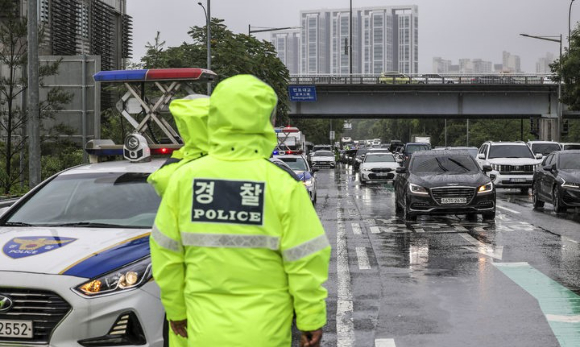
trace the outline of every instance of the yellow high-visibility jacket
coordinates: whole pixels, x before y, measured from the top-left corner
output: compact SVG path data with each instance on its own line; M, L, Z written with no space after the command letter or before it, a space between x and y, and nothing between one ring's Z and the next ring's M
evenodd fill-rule
M158 195L162 197L173 173L175 171L184 164L192 160L200 158L208 153L209 146L207 130L207 122L209 110L209 98L202 96L201 97L180 99L173 100L169 106L170 111L175 120L175 122L184 144L179 150L173 152L171 157L163 166L148 177L148 181L155 189Z
M177 99L171 102L169 109L175 120L176 125L178 129L184 144L178 151L174 151L171 157L163 166L148 177L148 181L162 198L173 173L184 164L208 154L209 147L207 131L207 121L209 110L209 98L205 97L197 97L195 98ZM175 334L170 328L168 332L169 344L170 347L182 347L187 346L187 340Z
M188 320L189 346L241 346L288 347L291 343L291 324L294 311L298 328L304 332L322 328L326 322L326 290L322 285L327 279L330 254L330 245L303 183L294 179L286 172L267 160L276 144L276 136L269 119L277 101L274 90L253 76L240 75L222 81L211 96L208 128L210 143L209 155L184 165L174 173L162 200L152 233L151 244L153 274L161 289L162 300L169 320Z

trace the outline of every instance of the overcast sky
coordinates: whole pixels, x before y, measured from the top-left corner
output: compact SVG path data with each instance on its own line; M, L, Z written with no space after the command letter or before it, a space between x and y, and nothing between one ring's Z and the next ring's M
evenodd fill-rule
M534 73L537 60L551 51L557 59L559 52L559 43L523 37L519 33L541 36L563 35L563 48L567 47L568 27L568 13L571 0L413 0L409 1L393 0L353 0L353 8L376 6L418 5L419 29L419 72L424 73L432 72L432 57L440 57L450 60L456 65L461 58L479 58L497 64L502 63L502 52L506 51L521 57L521 67L524 72ZM128 14L133 17L133 61L139 61L145 52L146 42L153 42L157 31L168 46L177 46L184 42L192 42L186 32L193 26L205 26L204 10L197 3L201 1L205 7L209 0L127 0ZM247 33L249 27L282 27L299 26L299 11L307 10L349 8L350 1L345 0L213 0L211 4L211 16L223 19L230 30L236 33ZM580 0L572 4L572 29L580 18ZM269 34L255 34L260 39L269 40Z

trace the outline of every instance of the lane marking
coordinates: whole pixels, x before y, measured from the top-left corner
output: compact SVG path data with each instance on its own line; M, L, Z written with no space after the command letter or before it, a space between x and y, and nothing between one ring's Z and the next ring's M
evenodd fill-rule
M394 339L376 339L375 342L375 347L396 347Z
M373 226L369 228L371 232L371 233L376 234L381 233L381 232L380 228L376 226Z
M491 263L504 274L536 299L550 326L554 334L561 346L580 346L580 316L576 315L569 315L574 312L580 297L576 294L531 266L527 263Z
M579 242L570 238L564 236L563 235L562 240L566 242L569 242L573 243L578 244Z
M580 323L580 315L572 316L560 315L546 314L546 316L547 320L552 322L573 323Z
M500 205L498 204L497 203L496 207L510 212L516 214L520 214L520 212L514 210Z
M360 225L357 223L353 223L351 224L353 232L353 233L357 235L361 235L362 233L362 231Z
M337 211L337 299L336 323L337 339L337 347L352 347L354 344L354 332L353 309L351 282L348 260L348 252L346 238L346 232L343 220L343 215L340 208Z
M355 249L357 254L358 266L360 270L367 270L371 269L371 268L368 256L366 249L366 247L356 247Z
M479 241L468 234L460 233L459 235L463 237L468 242L475 246L475 248L467 248L474 251L491 257L495 259L501 260L503 255L503 246L499 246L495 247L495 248L489 245Z

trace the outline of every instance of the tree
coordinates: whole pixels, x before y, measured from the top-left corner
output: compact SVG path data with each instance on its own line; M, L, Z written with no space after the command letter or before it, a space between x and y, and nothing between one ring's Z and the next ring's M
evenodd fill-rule
M5 194L15 193L14 189L21 190L14 185L19 181L23 181L24 170L26 166L21 164L26 160L26 127L27 115L22 106L25 102L25 97L27 86L27 80L25 74L27 62L27 19L17 15L17 7L18 3L11 0L0 0L1 17L0 24L0 65L7 73L0 76L0 134L3 140L0 144L0 155L1 160L0 184ZM63 105L69 102L72 96L59 88L54 88L48 91L46 99L41 101L39 106L41 119L53 118L55 112L61 109ZM54 63L42 64L39 68L39 75L40 79L57 73L60 61ZM38 37L43 38L41 29Z

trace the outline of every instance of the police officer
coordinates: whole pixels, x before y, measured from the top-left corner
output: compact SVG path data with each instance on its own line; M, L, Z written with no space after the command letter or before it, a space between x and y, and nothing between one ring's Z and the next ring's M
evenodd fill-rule
M163 166L148 177L148 181L154 188L159 196L163 197L165 191L171 179L172 174L181 166L194 160L207 155L209 147L207 131L207 122L209 110L209 97L205 95L193 94L181 99L177 99L171 102L169 109L175 120L176 125L178 129L184 144L179 150L173 152L171 157L165 162ZM169 342L170 347L178 347L187 346L187 340L178 333L182 327L178 322L170 322L170 328L168 332ZM159 283L164 285L169 280L162 275L154 279ZM158 254L163 257L163 252ZM151 247L156 247L153 243Z
M276 106L277 99L273 89L252 75L239 75L222 81L211 96L208 129L210 142L209 155L183 166L172 175L158 212L151 238L153 273L161 288L161 296L168 318L182 336L188 336L189 346L290 346L292 317L295 312L297 328L302 331L301 346L319 346L326 319L326 289L321 285L327 280L330 248L327 238L303 184L267 160L276 144L276 135L269 118Z

